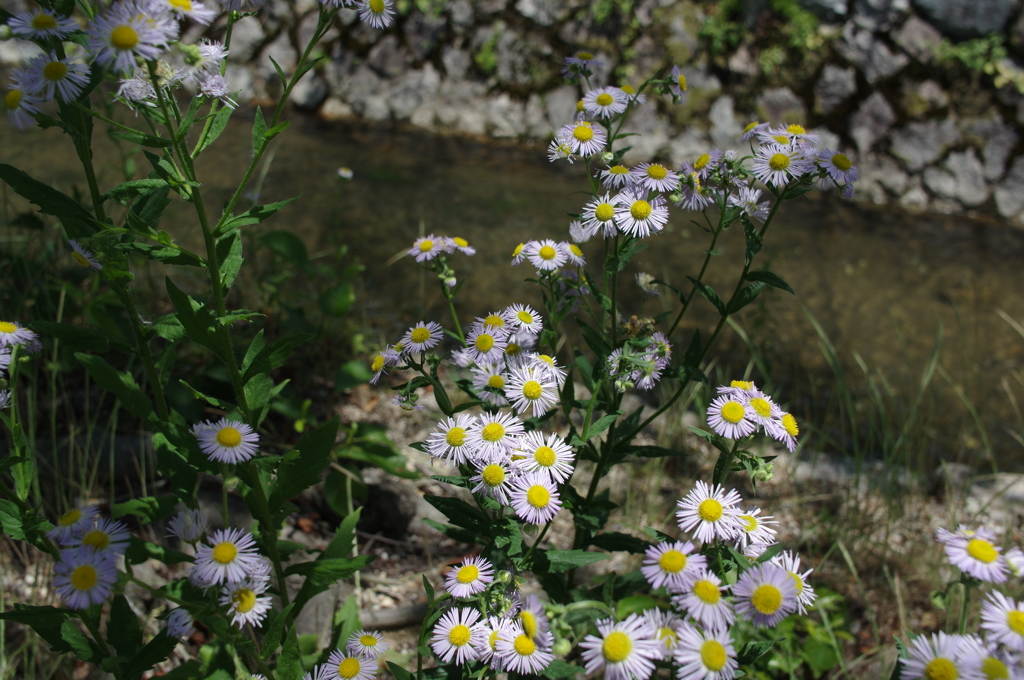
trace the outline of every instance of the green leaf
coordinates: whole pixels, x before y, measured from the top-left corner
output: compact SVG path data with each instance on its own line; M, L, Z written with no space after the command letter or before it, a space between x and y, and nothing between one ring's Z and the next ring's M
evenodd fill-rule
M135 242L117 243L116 248L123 251L140 255L150 260L166 264L201 267L205 267L205 261L199 256L183 248L174 248L159 244Z
M285 625L295 605L293 602L279 612L275 610L270 610L264 629L264 636L260 656L265 660L271 657L281 643L285 630Z
M7 183L20 196L39 206L39 212L61 218L67 218L91 225L95 225L95 217L72 198L33 178L24 172L9 165L0 163L0 179ZM96 227L90 226L93 232Z
M393 662L388 661L387 664L389 670L396 680L414 680L414 675L404 668Z
M138 418L147 419L153 412L153 407L151 401L139 387L132 376L127 373L117 371L112 367L101 357L76 351L75 357L86 369L92 377L100 386L116 395L122 406Z
M681 450L677 450L651 445L649 446L633 446L623 447L626 453L640 457L651 458L683 456L687 454Z
M327 466L331 452L335 444L339 427L339 420L336 416L319 428L304 434L296 446L299 453L297 457L281 464L277 471L277 479L269 498L271 510L275 511L287 500L297 495L320 480L321 473Z
M617 603L615 609L616 617L620 620L624 619L634 613L641 613L658 607L658 601L649 595L633 595L620 599Z
M762 247L763 240L754 224L749 219L744 213L740 217L746 241L745 256L745 265L749 267L757 253L759 253Z
M576 320L581 329L585 341L592 351L599 357L607 357L612 350L601 334L596 331L577 317Z
M687 276L694 286L715 308L721 316L726 316L726 307L721 299L710 286L692 277Z
M60 636L67 644L71 651L80 659L84 661L88 661L102 657L102 655L94 642L86 637L78 628L73 619L67 619L62 624L60 630Z
M142 673L151 669L157 664L169 658L179 640L173 637L168 636L165 631L161 631L130 659L124 669L122 677L127 678L136 678L141 677Z
M589 544L604 550L611 552L623 551L633 553L642 554L649 548L651 544L639 538L618 532L605 532L595 536L589 540Z
M132 611L124 595L119 594L114 596L111 605L107 630L107 640L116 650L119 656L129 658L135 655L142 646L142 632L137 617Z
M312 269L305 244L298 236L291 232L285 231L272 231L261 237L260 242L265 246L308 275L312 273Z
M151 558L156 559L168 565L194 562L194 558L184 553L132 536L129 540L129 546L125 553L125 561L129 564L140 564Z
M481 535L490 536L490 522L480 510L457 498L425 495L423 499L445 515L452 524L459 526Z
M38 547L45 546L48 542L45 538L45 532L52 528L52 524L43 517L39 517L34 514L30 515L21 511L17 504L12 501L1 499L0 504L0 526L5 534L16 540L25 540Z
M149 179L132 180L117 185L106 192L101 198L104 200L112 200L127 206L133 199L150 192L155 189L164 188L170 188L166 180L153 178Z
M266 122L263 115L261 108L257 107L252 133L252 146L254 155L258 155L263 147L266 143L265 134L267 130Z
M413 468L409 468L407 458L402 454L392 451L384 455L370 451L357 445L353 445L344 447L337 452L338 459L348 459L368 463L383 470L389 474L406 479L419 479L422 475Z
M300 197L296 197L261 206L254 206L247 211L239 215L228 217L216 231L216 234L224 233L232 229L248 225L259 223L264 221Z
M739 652L737 656L737 660L740 665L749 665L762 656L768 653L774 645L786 639L785 637L778 637L771 641L765 640L758 641L752 640L748 641Z
M187 336L194 341L213 351L225 363L229 363L229 356L224 350L214 333L214 318L208 310L183 292L167 277L165 281L169 297L176 310L178 320L184 328Z
M612 555L604 553L587 552L582 550L548 550L543 552L547 562L546 573L559 573L609 559Z
M730 314L734 314L755 300L765 288L765 283L756 282L748 286L741 288L734 298L729 302L728 310Z
M602 433L615 423L624 412L620 410L603 416L596 421L591 423L588 428L580 437L583 441L588 441L594 437Z
M154 172L161 178L183 198L191 203L192 199L191 194L187 187L196 185L196 183L182 180L179 179L177 171L171 162L166 158L158 156L148 151L143 151L144 155L154 168Z
M286 130L290 125L290 120L286 120L265 131L264 138L268 142Z
M564 678L573 678L580 674L580 667L560 659L555 658L541 672L541 676L555 680L560 680Z
M192 156L195 158L213 143L220 135L226 127L229 119L233 112L232 108L224 105L214 116L205 137L198 142Z
M243 384L255 375L261 373L267 373L283 365L290 355L293 348L299 344L315 337L311 334L295 334L284 336L268 347L261 348L252 360L244 362L242 380Z
M496 528L494 535L494 540L495 546L503 550L510 557L519 556L522 552L522 528L515 519L507 518Z
M30 627L50 645L52 651L57 654L64 654L72 651L71 647L64 639L61 634L63 624L76 615L72 611L51 606L31 606L18 603L14 603L11 611L0 613L0 619L20 623Z
M120 140L135 144L152 148L166 148L172 146L172 140L147 134L140 132L121 129L114 129L107 132L111 138Z
M167 518L174 513L176 505L180 499L175 496L163 496L159 497L144 497L116 504L111 508L111 517L118 518L128 515L139 517L143 524L147 524Z
M759 270L757 271L748 272L744 278L749 281L756 282L761 282L775 288L783 290L795 295L794 291L789 284L776 274L768 270Z
M163 211L170 202L168 196L170 185L148 191L132 204L128 212L127 221L131 227L140 231L154 230Z
M219 264L222 284L225 290L230 288L238 273L243 261L242 239L239 230L233 229L219 237L216 244L216 252Z
M293 564L284 571L286 576L297 574L305 577L316 586L328 587L337 581L350 576L367 565L375 559L375 555L362 555L352 558L331 558Z
M355 593L351 593L343 605L335 611L332 622L333 630L330 648L340 648L351 635L362 628L359 617L359 606L356 599Z
M285 636L281 654L277 661L276 675L279 680L300 680L304 672L301 662L297 636L292 629Z
M480 535L476 532L438 522L429 518L422 518L422 521L428 526L442 534L458 542L471 545L480 542Z
M40 320L35 320L25 324L31 329L44 335L58 339L66 348L76 351L103 353L107 351L112 347L123 351L134 352L135 348L115 336L100 330L66 324Z

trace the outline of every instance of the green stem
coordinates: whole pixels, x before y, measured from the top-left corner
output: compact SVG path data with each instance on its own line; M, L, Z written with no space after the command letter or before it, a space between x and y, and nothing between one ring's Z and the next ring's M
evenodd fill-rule
M963 592L958 625L959 623L959 635L965 635L966 633L968 615L969 611L971 584L962 579L961 582Z
M465 336L454 307L454 297L449 287L442 281L440 283L445 297L448 303L449 308L455 328L460 340L464 344L465 342Z
M86 613L80 617L94 639L96 644L104 658L111 658L110 647L102 636L99 629L98 621ZM114 666L111 671L115 678L119 680L121 675L119 666Z
M544 527L523 558L524 563L528 561L528 559L536 547L541 543L547 532L549 528L551 523L547 522Z
M699 273L695 280L699 283L702 282L703 277L706 272L708 266L718 238L722 230L724 212L720 217L718 227L714 230L712 240ZM692 301L697 295L697 284L694 284L689 295L685 301L679 313L670 327L666 335L670 337L677 327L690 305Z
M117 282L108 279L127 311L132 330L135 336L140 356L156 402L156 407L159 418L163 421L169 421L169 414L163 390L163 384L156 366L142 327L139 312L129 292Z
M289 600L283 567L277 544L277 536L273 523L269 503L254 460L244 463L248 468L248 472L251 482L251 487L256 495L257 501L261 516L260 521L260 532L263 537L270 558L273 563L277 580L282 609L288 606ZM295 616L299 612L293 612Z

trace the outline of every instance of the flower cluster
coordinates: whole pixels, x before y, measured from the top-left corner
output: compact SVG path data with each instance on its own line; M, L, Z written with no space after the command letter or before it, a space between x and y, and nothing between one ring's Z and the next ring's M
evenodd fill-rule
M269 586L272 567L270 561L258 553L253 535L238 528L216 530L206 537L206 542L197 544L195 563L188 575L190 581L198 587L205 589L219 587L218 603L224 608L234 624L241 628L247 624L258 627L271 607L272 597L265 594ZM182 519L181 524L196 523L191 519Z
M557 270L568 264L575 266L583 266L586 262L583 254L577 243L565 242L556 242L549 239L538 241L529 241L518 245L513 252L512 265L518 265L527 260L541 272L549 272ZM581 240L586 240L585 235Z
M607 359L608 371L613 379L615 389L621 392L635 388L645 392L653 389L671 363L672 346L665 334L661 332L655 332L648 337L639 339L636 344L641 345L638 349L628 346L613 350Z
M326 662L315 667L303 676L303 680L369 680L374 677L380 663L380 659L388 649L389 645L378 631L360 630L350 635L344 648L331 651Z
M127 550L130 534L126 525L118 521L99 517L96 505L82 508L73 508L60 517L55 527L47 535L60 548L59 559L55 567L54 587L69 608L82 609L104 602L111 594L113 586L117 579L116 559Z
M729 386L718 386L717 391L718 395L708 407L708 425L720 436L736 440L752 435L760 428L768 435L783 443L790 452L795 450L799 427L793 415L784 411L766 394L758 389L752 381L732 381Z

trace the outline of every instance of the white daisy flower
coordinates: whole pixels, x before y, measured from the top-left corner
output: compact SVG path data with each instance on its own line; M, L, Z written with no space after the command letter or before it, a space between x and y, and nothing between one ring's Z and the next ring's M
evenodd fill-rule
M983 678L990 680L1002 679L1011 680L1024 680L1024 666L1019 658L1007 649L1001 648L995 641L984 641L978 637L969 635L964 637L962 641L962 658L970 664L980 660L979 667Z
M677 189L681 177L675 172L666 168L663 164L651 162L638 165L630 170L633 182L639 188L644 190L662 192L671 192Z
M790 179L797 178L812 170L813 165L805 159L802 150L775 144L766 144L755 150L755 158L752 164L752 171L755 177L766 184L770 184L776 187L781 187L787 184Z
M213 461L228 463L239 463L250 459L255 456L258 450L259 435L247 424L225 418L215 424L208 424L204 427L193 429L198 441L200 449Z
M741 134L741 141L750 141L757 137L765 130L769 127L769 123L761 123L757 121L753 121L744 128Z
M686 613L706 629L715 630L724 630L735 621L735 614L732 604L723 596L721 580L712 572L705 568L694 574L687 591L672 597L673 606Z
M445 242L444 237L440 238L431 233L430 235L416 239L413 245L407 252L409 256L415 257L417 262L429 261L441 254L445 252Z
M759 391L750 395L746 401L747 411L747 418L766 428L770 427L774 421L781 419L783 410L767 395Z
M203 39L198 43L191 45L176 44L184 59L185 65L182 75L183 83L197 82L205 76L220 73L221 66L228 55L228 51L222 42ZM337 176L350 180L353 172L347 168L340 168Z
M522 476L514 480L511 496L511 504L517 515L522 519L531 524L538 525L551 521L561 508L559 493L546 474L534 472Z
M522 459L514 460L514 465L524 472L539 472L547 475L551 482L557 484L565 482L573 473L574 454L572 448L560 437L555 433L550 433L545 441L544 434L535 430L527 433L519 439L512 456L521 455Z
M728 630L708 631L701 632L691 626L685 626L679 637L679 642L675 648L674 661L679 666L676 676L679 680L730 680L735 677L738 664L734 647Z
M351 651L337 649L332 651L323 667L329 673L325 673L325 680L372 680L376 674L379 665L375 657L367 657Z
M474 493L479 493L492 498L502 505L508 505L513 481L516 476L511 466L511 462L507 454L502 453L485 459L473 461L478 474L469 478L469 484L475 484L470 491Z
M264 588L269 587L273 566L269 558L259 555L255 565L249 570L248 580L255 583L261 583Z
M187 17L202 25L209 25L217 16L219 12L204 6L202 2L190 0L148 0L151 11L156 12L168 12L178 19Z
M133 0L123 0L113 6L105 13L95 18L87 31L90 37L90 52L95 56L95 63L102 66L110 64L113 71L120 74L131 75L135 69L137 57L147 61L159 60L169 41L177 38L177 23L171 17L157 18L147 13L143 5Z
M130 78L122 80L114 98L125 103L131 108L136 108L141 105L142 106L156 107L156 92L152 85L147 81L141 78Z
M0 346L0 372L9 371L9 368L12 356L12 351L10 347L6 346Z
M487 459L502 455L514 448L518 437L524 433L524 425L510 413L499 413L497 414L481 414L468 432L469 443L477 448L479 455Z
M597 118L610 118L625 111L628 103L628 97L619 87L608 86L592 90L583 95L583 110L590 116Z
M741 549L751 544L758 543L771 543L774 539L776 532L772 527L778 525L778 521L771 516L760 517L761 509L755 506L751 506L746 514L737 515L740 530L737 542L737 549Z
M485 327L487 330L504 339L508 336L511 331L511 322L506 311L504 310L500 312L493 312L482 318L476 317L475 322Z
M670 593L680 593L687 589L694 576L705 569L707 565L706 557L699 554L692 554L695 547L693 542L663 542L646 550L641 572L653 588L665 587Z
M466 336L466 346L472 353L473 359L478 365L493 364L498 364L502 361L507 345L507 333L497 328L475 321Z
M550 624L544 609L543 602L533 593L524 598L521 608L516 618L524 634L531 639L538 641L541 647L547 648L551 646L550 642L545 643L544 640L550 640Z
M547 149L548 157L550 162L555 162L559 160L566 160L570 163L574 162L576 158L572 141L572 134L559 130L554 136Z
M423 352L436 346L441 340L443 336L443 330L441 326L435 322L421 322L408 329L402 339L402 344L405 349L406 353L414 353Z
M909 658L899 660L902 665L901 676L904 680L928 680L948 678L958 680L985 680L980 668L980 660L965 643L965 638L958 635L950 635L940 632L930 636L920 635L910 643Z
M542 416L558 402L558 395L556 382L550 381L545 372L531 368L520 368L512 371L505 389L505 395L515 411L519 414L523 414L530 410L534 418Z
M519 243L514 249L512 256L511 265L515 266L521 264L526 258L525 250L527 243Z
M63 39L79 28L78 23L69 16L60 16L51 10L41 7L37 7L31 10L17 13L8 20L8 25L14 35L32 40Z
M98 517L98 506L91 505L80 508L72 508L62 515L57 522L55 527L47 532L47 536L59 546L69 546L78 534L87 530Z
M74 533L69 545L73 547L82 546L98 552L109 552L119 555L123 555L127 549L131 535L126 524L119 521L100 517L94 524L83 527Z
M498 673L504 672L504 660L497 652L497 641L502 637L514 641L519 635L523 635L522 628L506 617L491 616L480 624L485 635L486 643L479 648L479 660Z
M585 157L601 153L607 140L604 130L590 121L581 120L574 123L567 124L560 129L560 133L563 133L574 154Z
M721 161L724 153L720 150L716 149L702 154L700 154L693 162L688 161L684 163L680 172L686 175L694 173L702 180L706 179Z
M674 204L682 209L695 212L703 210L714 202L715 194L710 188L705 186L696 171L683 176L678 195L680 199Z
M178 512L168 523L168 536L175 536L187 543L194 544L201 539L209 527L209 520L204 512L200 509L190 509L186 508Z
M852 163L848 156L839 152L835 152L830 149L820 151L817 157L818 164L826 173L829 178L835 183L851 183L856 182L859 178L859 171Z
M661 195L648 199L645 191L635 191L627 188L616 197L618 202L615 214L616 223L622 233L642 238L661 231L668 222L668 210L665 204L665 200Z
M194 629L193 622L193 618L187 610L181 607L177 607L170 612L166 620L166 633L169 637L181 639L190 636Z
M391 24L395 14L392 0L358 0L357 7L361 21L368 24L373 28L377 29L381 29L385 28Z
M593 199L584 206L581 216L583 228L588 236L593 236L600 233L604 238L611 238L618 234L618 227L615 219L616 213L621 201L620 194L614 197L607 193Z
M620 164L599 171L599 177L605 189L610 190L621 189L632 185L633 179L629 169L625 166Z
M789 452L793 452L797 444L797 437L799 434L799 427L795 418L791 413L781 412L777 418L774 418L765 425L765 431L776 440L782 442L786 447Z
M552 380L557 384L560 389L563 386L567 376L567 371L558 365L551 355L541 354L535 354L530 356L530 362L528 366L539 369L547 374L548 378Z
M646 95L638 94L634 87L628 84L623 84L621 88L624 94L626 94L629 99L629 103L641 106L646 103Z
M580 244L587 242L591 238L592 234L589 234L583 227L581 221L577 219L570 222L569 231L570 237L573 242Z
M786 570L776 564L770 563L761 563L744 572L733 588L737 613L752 621L756 626L773 627L784 618L798 610L798 595L794 581Z
M489 584L493 582L494 568L489 561L479 556L473 556L463 560L462 565L452 568L447 574L445 584L446 589L454 598L468 598L485 590Z
M796 589L798 602L798 612L802 615L806 614L806 608L812 606L817 597L813 587L806 581L814 569L809 569L800 573L800 558L795 552L786 550L779 553L769 561L781 567L790 575Z
M681 500L677 503L679 510L676 515L681 530L693 533L697 539L703 543L708 543L715 539L732 540L736 538L741 530L737 516L739 512L738 507L742 500L738 492L733 489L727 493L720 485L710 486L698 479L694 488Z
M461 465L469 462L474 452L467 439L467 434L473 423L473 417L465 413L460 413L441 421L437 425L437 430L429 435L427 442L427 447L431 456L438 458L453 465Z
M457 251L469 256L475 255L476 251L475 249L469 245L467 240L461 237L450 237L447 239L449 247L454 251Z
M996 591L991 591L983 602L981 612L981 628L986 631L986 638L990 641L999 643L1016 652L1024 652L1024 603L1019 604L1014 600Z
M538 675L549 666L554 657L549 651L553 641L551 632L540 632L535 636L531 637L522 631L516 630L519 634L514 637L506 637L506 633L499 633L495 643L495 653L501 660L505 670L523 674Z
M59 560L54 568L54 586L67 607L71 609L85 609L91 606L101 604L110 596L113 586L117 579L117 570L115 566L115 555L107 551L96 551L88 547L84 546L61 551Z
M103 267L93 253L85 249L74 239L68 239L73 251L72 256L84 268L92 268L97 271L101 271Z
M219 603L227 607L233 623L240 628L249 625L258 628L272 605L272 597L263 595L266 585L246 579L238 582L230 582L222 588Z
M375 354L370 364L370 371L374 374L368 382L372 385L377 384L381 377L387 374L386 368L397 365L400 361L400 355L391 347L386 347L384 350Z
M506 382L506 377L501 367L497 364L485 364L471 369L472 379L472 386L480 398L486 402L495 406L504 406L508 404L504 396L504 389ZM469 348L468 352L475 352Z
M654 631L656 639L661 643L659 649L664 658L670 658L679 641L681 633L687 626L680 617L669 611L654 608L644 612L643 616Z
M670 88L675 97L682 97L683 93L687 90L687 80L681 69L678 65L674 65L671 72Z
M357 656L369 660L378 658L384 654L389 648L389 644L385 641L382 634L377 631L360 630L355 632L350 635L346 644L346 650L350 655Z
M208 74L203 73L199 75L199 88L201 94L210 99L219 99L226 107L234 109L238 104L229 96L231 91L225 78L220 73Z
M201 543L197 546L195 564L192 570L201 582L213 584L240 582L247 578L258 564L259 556L253 537L250 533L238 528L215 530L207 539L207 543Z
M578 266L584 266L586 263L585 257L579 246L574 243L569 242L565 242L562 244L567 252L568 261L573 265Z
M571 74L591 74L593 70L602 65L603 61L596 59L593 53L582 51L578 51L571 57L565 58L562 74L567 77Z
M748 185L741 187L737 193L730 193L728 199L729 205L739 208L751 221L758 222L763 222L769 213L769 202L757 202L762 192Z
M0 321L0 346L12 347L18 345L25 345L33 342L37 337L36 333L28 329L23 327L17 322Z
M955 535L945 542L944 550L951 563L966 574L985 582L994 583L1002 583L1006 581L1008 571L1005 560L1001 554L1002 548L995 545L995 536L985 528L980 527L971 538Z
M783 124L782 128L769 128L760 133L759 137L763 140L769 143L773 141L785 145L789 145L794 147L805 146L812 146L819 142L819 136L813 133L809 133L804 126L797 124Z
M568 261L568 253L561 245L550 239L540 241L531 241L526 244L524 254L533 266L542 271L550 271L558 269Z
M480 613L474 608L453 608L444 614L434 627L430 645L434 652L446 663L461 665L474 660L479 656L478 648L486 644L483 628L478 624Z
M65 59L59 58L52 50L50 53L37 56L28 61L25 66L25 72L34 94L41 95L45 101L52 101L57 96L65 102L75 100L89 83L89 68L83 64L72 63Z
M752 417L752 410L746 407L743 400L726 395L721 395L711 402L707 410L708 426L719 435L731 439L740 439L753 433L757 428L757 424Z
M1013 547L1006 552L1004 556L1007 566L1013 576L1020 578L1024 573L1024 554L1019 547Z
M635 613L616 624L613 619L602 619L595 622L600 636L588 635L579 644L587 675L603 670L603 677L607 680L642 680L650 677L655 670L654 661L662 657L662 643L657 637L657 633L646 619Z
M514 304L505 309L505 314L509 320L510 324L514 329L527 331L533 334L538 334L543 330L542 318L530 305Z

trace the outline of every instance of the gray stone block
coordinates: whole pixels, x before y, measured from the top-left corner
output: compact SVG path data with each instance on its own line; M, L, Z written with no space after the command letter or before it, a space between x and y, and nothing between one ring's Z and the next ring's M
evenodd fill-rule
M849 124L850 130L850 135L854 140L861 155L867 154L878 140L883 139L896 118L895 112L882 93L876 91L851 115Z
M910 123L906 127L895 130L891 136L891 152L902 160L911 171L918 171L938 159L946 149L959 139L959 132L955 123L951 118L940 121L934 120Z
M959 39L967 39L983 37L990 34L1003 32L1016 4L1015 0L913 0L914 8L944 34Z
M852 67L844 68L830 64L825 66L814 88L818 108L824 113L831 112L856 92L856 70Z
M909 58L904 54L892 51L886 43L870 31L857 28L851 21L844 26L842 37L836 44L837 51L846 59L861 69L870 84L893 76L909 63Z

